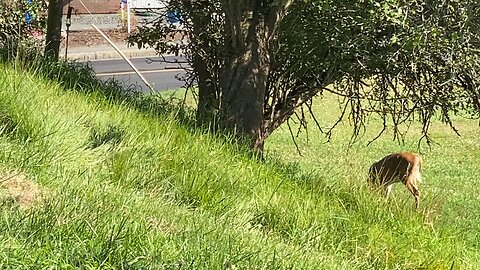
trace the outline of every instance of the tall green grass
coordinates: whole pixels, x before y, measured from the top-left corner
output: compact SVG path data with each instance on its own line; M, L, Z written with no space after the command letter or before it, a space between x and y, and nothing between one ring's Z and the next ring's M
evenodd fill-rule
M27 208L18 207L14 199L0 201L0 269L31 269L44 268L75 269L419 269L478 269L477 235L479 230L478 199L479 159L478 126L470 121L460 120L463 137L457 138L440 126L435 126L433 134L440 144L424 151L425 183L420 187L424 198L420 212L412 211L413 200L399 185L392 200L387 202L365 186L365 173L370 163L391 151L414 148L415 136L409 137L404 147L383 137L367 148L363 140L346 148L350 136L348 125L340 126L330 144L311 130L309 142L299 137L303 157L296 154L286 129L278 132L268 141L266 162L261 163L252 159L239 146L200 130L185 125L186 112L170 113L138 97L127 97L102 91L97 84L59 84L43 71L29 72L4 64L0 68L0 101L0 179L9 172L20 172L40 186L42 197ZM333 100L329 98L317 102L319 113L329 118L333 110L325 110Z

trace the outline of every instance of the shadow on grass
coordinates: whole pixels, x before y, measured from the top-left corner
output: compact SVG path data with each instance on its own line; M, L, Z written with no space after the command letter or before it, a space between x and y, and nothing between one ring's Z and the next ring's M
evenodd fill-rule
M93 149L105 144L111 143L113 147L119 144L123 139L125 132L121 127L112 124L108 124L105 128L95 127L92 128L89 138L89 143L88 147Z
M6 135L13 139L18 139L21 141L25 142L34 137L35 132L33 127L29 125L24 121L22 120L21 116L13 114L7 109L3 108L0 103L0 135Z

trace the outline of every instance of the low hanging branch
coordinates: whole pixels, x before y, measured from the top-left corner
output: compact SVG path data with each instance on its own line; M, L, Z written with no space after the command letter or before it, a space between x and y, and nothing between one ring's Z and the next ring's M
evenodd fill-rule
M296 54L291 53L292 47L279 46L277 54L279 63L288 63L288 67L282 64L282 69L292 73L288 76L282 75L275 84L288 88L306 84L310 81L304 67L321 72L328 69L335 70L331 80L335 82L334 87L314 88L297 88L310 92L321 93L325 91L344 98L344 107L338 119L331 128L335 128L347 115L353 125L353 139L364 133L366 116L377 113L381 118L384 125L374 140L387 130L387 124L392 123L393 137L401 140L405 135L399 127L403 125L409 126L415 119L422 123L422 137L430 144L429 129L433 117L438 116L456 132L451 115L462 112L468 112L478 118L480 111L480 101L478 77L479 55L475 48L478 43L478 24L472 14L479 9L479 4L473 1L458 3L451 9L437 9L443 2L439 0L428 4L422 1L391 6L387 9L370 12L376 7L359 4L347 8L340 3L325 12L325 7L320 10L308 4L299 4L298 14L294 9L286 22L289 31L283 36L285 44L292 44L296 40L302 40L301 46L296 47ZM363 30L355 29L359 24L355 21L362 13L366 19L362 26ZM332 82L316 78L316 85L327 85ZM312 34L299 36L301 29L310 29ZM379 14L377 18L371 18L370 14ZM326 135L331 136L331 129L327 129ZM349 33L362 33L352 37ZM430 36L423 33L435 33ZM304 94L296 91L296 95ZM402 21L395 20L402 17ZM317 116L315 120L318 127Z

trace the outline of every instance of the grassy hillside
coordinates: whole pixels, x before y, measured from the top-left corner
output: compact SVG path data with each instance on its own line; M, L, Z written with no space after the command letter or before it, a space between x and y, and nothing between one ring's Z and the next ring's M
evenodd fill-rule
M134 108L131 101L121 101L88 88L89 84L82 84L81 89L65 91L59 84L45 79L40 73L32 74L4 65L0 65L0 233L0 269L74 268L95 269L448 269L475 269L479 268L478 238L480 230L479 176L480 152L478 123L463 120L459 123L463 137L457 138L442 125L435 125L433 134L440 144L424 151L425 181L420 190L425 198L418 213L412 210L413 201L401 185L396 188L394 200L387 202L365 187L365 172L371 162L389 152L401 149L415 149L415 133L402 147L385 136L367 148L363 139L348 149L349 129L346 124L338 129L330 144L311 129L308 142L301 135L299 139L303 157L296 155L287 130L281 130L268 141L266 163L259 163L251 159L238 147L206 133L182 125L175 114L151 114L155 107ZM332 98L316 102L325 122L332 121Z

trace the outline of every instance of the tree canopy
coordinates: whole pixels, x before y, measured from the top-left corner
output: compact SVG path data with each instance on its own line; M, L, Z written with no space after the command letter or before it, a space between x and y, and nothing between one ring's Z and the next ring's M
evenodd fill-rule
M307 82L313 83L306 88L314 89L318 86L345 98L345 108L349 108L350 117L358 133L362 127L366 116L372 113L381 115L386 126L387 117L392 120L395 132L399 132L397 126L412 120L422 121L424 136L428 135L428 127L433 116L438 113L446 123L452 125L450 115L460 111L469 112L477 117L480 111L480 95L477 76L479 57L477 48L478 40L478 4L473 1L319 1L313 4L297 2L299 8L294 8L284 22L286 28L281 44L285 44L278 54L279 63L292 63L292 66L282 64L278 65L294 71L292 78L297 78L297 85ZM286 88L295 88L285 82L280 84ZM331 83L335 84L333 88L323 88ZM318 78L321 73L327 79Z
M226 123L227 127L236 129L251 139L253 148L261 149L264 141L273 131L295 114L303 121L305 112L311 112L311 99L329 90L343 99L344 109L338 120L349 117L354 126L354 135L359 135L364 127L365 119L371 114L381 115L384 123L382 134L390 120L395 135L401 135L398 126L419 120L423 125L423 133L427 140L430 122L434 116L440 116L443 121L453 127L451 115L460 112L478 118L480 113L479 67L479 20L480 4L476 1L426 0L420 1L380 0L241 1L198 0L194 1L172 0L168 9L179 11L186 42L174 42L166 37L179 31L177 26L160 19L151 27L143 27L129 40L141 46L152 45L159 53L184 52L193 67L192 77L198 84L199 101L198 114L200 119L216 119L216 123Z

